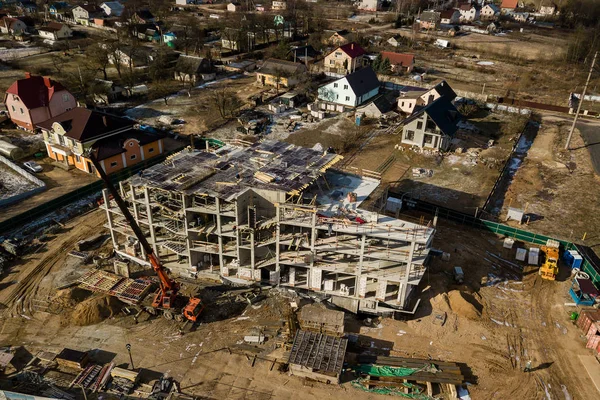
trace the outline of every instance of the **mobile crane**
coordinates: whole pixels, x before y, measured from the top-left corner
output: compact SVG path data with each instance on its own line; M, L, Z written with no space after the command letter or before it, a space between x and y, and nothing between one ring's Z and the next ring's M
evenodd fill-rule
M174 318L179 321L185 320L193 323L197 321L204 307L201 299L194 297L186 297L179 294L180 284L169 277L165 269L130 212L126 204L91 151L88 155L93 164L132 230L144 250L148 260L159 279L159 288L150 306L145 309L152 314L162 313L166 318L170 319Z

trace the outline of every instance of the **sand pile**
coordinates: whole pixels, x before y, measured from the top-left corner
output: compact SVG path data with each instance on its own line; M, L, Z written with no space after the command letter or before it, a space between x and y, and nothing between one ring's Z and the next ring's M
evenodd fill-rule
M452 311L450 305L448 295L447 293L441 293L431 299L431 303L432 309L438 312L445 312L447 313Z
M77 305L73 311L70 318L70 323L74 325L83 326L96 324L119 313L124 304L112 296L102 296L100 297L93 297L85 300Z
M448 294L449 305L454 313L460 316L470 319L477 319L481 317L481 312L482 308L481 304L474 299L472 295L456 290L451 290Z

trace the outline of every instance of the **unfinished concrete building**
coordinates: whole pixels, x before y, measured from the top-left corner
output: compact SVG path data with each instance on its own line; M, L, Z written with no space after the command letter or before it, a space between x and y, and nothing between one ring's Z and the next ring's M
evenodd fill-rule
M120 184L121 193L128 202L133 215L163 263L174 274L193 278L203 276L242 282L259 281L317 293L329 297L331 302L349 311L374 314L413 313L419 301L411 301L411 294L422 279L434 232L434 227L416 224L360 208L361 203L378 187L379 181L342 172L333 168L342 156L275 141L264 141L256 144L229 144L222 147L199 151L185 150L170 157L165 161ZM105 207L114 250L122 257L147 265L144 253L118 208L104 191Z

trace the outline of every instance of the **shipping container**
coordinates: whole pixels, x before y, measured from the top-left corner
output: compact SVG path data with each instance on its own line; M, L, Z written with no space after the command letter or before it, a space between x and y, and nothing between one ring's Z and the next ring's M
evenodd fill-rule
M577 320L577 325L583 334L587 334L592 323L594 321L600 320L600 310L594 309L584 309L580 314Z

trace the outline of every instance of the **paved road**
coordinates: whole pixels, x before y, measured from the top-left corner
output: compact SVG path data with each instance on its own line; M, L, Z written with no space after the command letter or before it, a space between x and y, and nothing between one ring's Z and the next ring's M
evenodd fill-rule
M580 131L586 146L590 154L591 159L596 173L600 175L600 121L592 120L584 120L580 119L577 123L577 127Z

